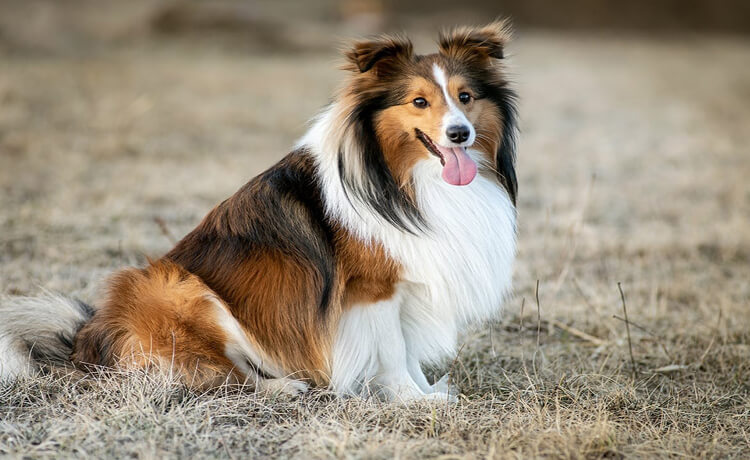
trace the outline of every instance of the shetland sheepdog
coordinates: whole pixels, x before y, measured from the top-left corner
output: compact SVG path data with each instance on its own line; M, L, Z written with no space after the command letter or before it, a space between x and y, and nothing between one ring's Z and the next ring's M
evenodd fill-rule
M202 388L229 382L249 383L259 391L304 392L311 386L328 388L341 395L376 394L387 400L455 399L454 388L443 378L431 384L421 366L438 364L456 353L458 334L467 327L496 317L510 293L516 246L515 95L504 74L503 50L509 35L507 24L499 21L483 27L461 28L440 34L435 54L416 55L409 40L401 36L382 36L353 43L345 53L346 82L291 153L216 207L166 255L142 268L123 269L109 280L97 308L63 296L5 297L0 308L0 375L5 380L58 364L80 368L168 369L187 383Z

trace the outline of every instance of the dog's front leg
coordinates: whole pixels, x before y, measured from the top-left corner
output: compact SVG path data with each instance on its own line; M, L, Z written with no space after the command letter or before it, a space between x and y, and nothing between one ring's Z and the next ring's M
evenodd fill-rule
M434 394L426 391L430 386L420 369L416 381L410 370L410 365L402 328L400 311L403 298L402 292L398 292L389 299L367 304L359 304L352 307L344 313L339 323L334 349L331 387L340 394L366 394L369 390L388 400L405 402L417 399L450 399L448 395Z

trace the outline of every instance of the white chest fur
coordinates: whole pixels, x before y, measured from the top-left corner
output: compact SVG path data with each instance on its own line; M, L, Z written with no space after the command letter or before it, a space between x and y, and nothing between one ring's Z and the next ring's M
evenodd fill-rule
M478 175L472 183L466 186L452 186L440 179L440 164L430 159L420 163L414 171L419 208L423 211L429 227L427 235L403 235L399 238L390 231L379 239L405 267L407 281L425 286L428 301L437 313L453 320L459 327L485 320L498 313L511 287L512 270L516 247L516 213L506 192L495 179Z
M440 178L440 163L429 158L417 165L414 171L417 200L429 228L425 233L410 234L378 221L376 217L362 209L353 214L340 209L338 215L347 219L347 226L366 241L373 240L383 245L391 256L403 264L405 282L401 285L404 295L401 307L402 326L410 353L421 362L436 362L455 353L458 332L469 325L479 323L498 315L511 289L513 265L516 249L516 212L506 192L495 179L480 175L469 185L460 187L449 185Z
M375 242L384 246L389 255L401 263L405 269L404 282L400 285L402 326L409 353L422 362L434 362L455 352L457 334L462 328L491 318L500 312L504 301L510 293L513 265L516 249L516 212L506 192L494 178L480 175L467 186L452 186L441 180L441 163L432 157L418 163L413 170L418 207L425 217L428 230L414 234L402 231L387 223L368 207L345 194L338 174L337 153L341 136L328 122L331 112L323 114L300 143L311 148L318 164L328 213L335 218L364 242ZM470 151L472 156L479 161L479 153Z

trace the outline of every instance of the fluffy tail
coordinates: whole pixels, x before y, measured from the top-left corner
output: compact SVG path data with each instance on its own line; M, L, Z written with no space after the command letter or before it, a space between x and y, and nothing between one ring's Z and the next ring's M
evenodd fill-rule
M78 331L94 314L92 307L78 300L55 294L48 293L38 297L24 297L16 296L0 298L0 381L6 381L37 372L42 365L69 365L73 346L73 339Z

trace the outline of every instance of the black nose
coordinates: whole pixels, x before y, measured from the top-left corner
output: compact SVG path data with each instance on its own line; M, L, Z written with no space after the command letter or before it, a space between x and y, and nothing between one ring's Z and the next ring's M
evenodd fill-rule
M447 128L446 134L449 140L455 143L461 143L465 141L469 138L470 132L469 127L465 125L454 125Z

